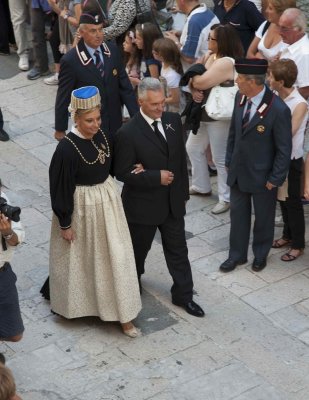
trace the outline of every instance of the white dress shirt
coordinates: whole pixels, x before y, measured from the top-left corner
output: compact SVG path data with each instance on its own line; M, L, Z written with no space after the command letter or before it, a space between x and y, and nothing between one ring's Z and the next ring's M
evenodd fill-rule
M154 132L154 126L151 124L155 121L159 122L158 123L157 125L158 129L166 141L166 136L164 130L161 120L162 119L157 119L155 120L151 118L144 113L140 107L140 112L143 117L146 121L151 127Z

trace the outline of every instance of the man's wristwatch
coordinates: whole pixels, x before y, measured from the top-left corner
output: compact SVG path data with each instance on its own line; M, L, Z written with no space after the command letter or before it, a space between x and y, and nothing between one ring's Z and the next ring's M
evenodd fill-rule
M65 14L63 18L66 20L69 16L69 13Z

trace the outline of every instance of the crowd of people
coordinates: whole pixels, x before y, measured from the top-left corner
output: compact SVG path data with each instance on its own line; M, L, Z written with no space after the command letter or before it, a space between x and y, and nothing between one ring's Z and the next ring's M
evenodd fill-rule
M48 36L54 58L55 70L53 75L44 79L44 83L58 86L55 102L55 138L59 143L52 158L49 171L50 193L53 213L50 246L50 263L49 276L41 292L50 301L52 312L69 319L97 315L102 321L119 321L125 335L134 338L141 334L133 322L141 309L142 276L145 272L145 262L156 232L160 232L167 266L173 281L171 289L172 302L193 316L204 317L204 311L193 299L193 281L184 228L185 205L191 196L210 196L212 192L209 165L213 164L217 175L218 200L211 212L216 215L229 211L231 223L228 258L218 267L224 274L247 262L253 207L254 211L252 271L258 272L266 268L269 249L287 247L287 252L280 257L283 262L292 262L303 254L305 245L304 199L309 200L309 156L304 153L304 141L308 117L309 79L309 42L306 17L293 0L270 0L257 3L246 0L215 0L211 7L198 0L167 1L163 13L172 18L174 28L164 31L157 20L156 2L148 0L118 0L103 2L96 0L32 0L30 8L34 61L30 70L29 47L24 31L28 12L26 5L18 10L17 1L10 0L12 30L6 7L6 35L1 34L0 54L10 54L10 44L16 43L20 70L29 70L27 79L35 79L50 74L45 32L46 19L52 29ZM11 281L14 310L0 309L0 337L4 340L21 340L23 329L15 284L16 278L9 264L13 247L23 240L23 230L0 213L0 230L2 238L0 274ZM233 93L228 110L215 116L209 112L211 101L216 101L218 111L227 93ZM274 239L276 203L279 202L284 225L281 237ZM0 108L0 141L10 140L3 127ZM114 177L123 183L121 198ZM191 186L188 177L188 158L191 165ZM1 306L9 301L1 292ZM179 14L186 16L183 20L176 18Z

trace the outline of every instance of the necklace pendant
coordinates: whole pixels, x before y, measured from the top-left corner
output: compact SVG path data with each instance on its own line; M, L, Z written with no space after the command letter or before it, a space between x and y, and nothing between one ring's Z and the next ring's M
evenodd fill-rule
M98 154L99 162L102 164L106 163L105 162L105 155L103 151L101 150L99 150L99 156Z

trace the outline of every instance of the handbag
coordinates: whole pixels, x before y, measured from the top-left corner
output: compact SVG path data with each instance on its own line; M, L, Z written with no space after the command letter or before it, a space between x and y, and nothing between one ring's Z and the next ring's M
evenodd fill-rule
M235 84L235 79L226 81L212 88L209 95L207 100L204 106L206 112L211 119L216 120L227 120L231 119L234 107L234 102L235 96L238 90L237 84ZM233 62L234 64L234 59L231 59Z

